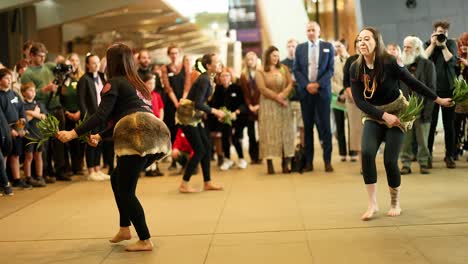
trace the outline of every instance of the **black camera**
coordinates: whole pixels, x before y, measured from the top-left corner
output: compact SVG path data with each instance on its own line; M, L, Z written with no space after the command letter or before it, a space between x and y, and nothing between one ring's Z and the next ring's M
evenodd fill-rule
M57 64L53 70L53 73L55 78L53 82L57 85L62 85L68 77L70 73L72 73L73 70L72 65L61 63L62 64Z
M436 38L437 38L437 41L441 43L447 40L447 36L443 33L439 34L438 34Z

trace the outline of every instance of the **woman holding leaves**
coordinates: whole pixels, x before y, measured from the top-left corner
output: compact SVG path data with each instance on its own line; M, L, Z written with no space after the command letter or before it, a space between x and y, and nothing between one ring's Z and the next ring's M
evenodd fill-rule
M384 162L391 199L391 206L387 216L399 216L401 212L399 200L401 176L398 166L398 157L403 139L404 131L408 128L407 123L402 123L397 115L405 110L408 103L399 89L398 81L401 80L413 90L441 105L447 107L452 104L449 98L440 98L426 86L414 78L405 68L398 65L395 58L386 52L382 37L379 31L371 27L366 27L359 33L358 44L360 55L350 68L352 93L355 103L365 114L362 138L362 169L368 195L368 208L360 219L369 221L378 210L376 195L377 174L375 161L376 155L381 143L385 140Z
M280 63L279 52L276 47L271 46L265 51L263 69L256 71L256 80L257 86L261 94L260 100L259 117L260 158L267 159L267 166L268 174L275 174L272 159L274 157L282 157L282 173L290 173L289 163L294 154L295 149L294 138L293 112L288 102L289 95L293 88L291 76L288 69Z
M207 105L207 101L213 92L212 76L217 73L219 66L217 54L205 54L201 59L196 61L196 66L202 73L194 82L186 98L181 100L179 109L176 114L176 123L179 123L187 139L194 150L194 154L187 164L179 190L182 193L191 193L200 191L188 186L191 177L199 163L201 163L204 181L204 190L208 191L213 190L221 190L224 188L216 185L211 182L210 168L211 152L207 134L203 126L200 112L215 115L218 119L222 119L226 114L222 111Z

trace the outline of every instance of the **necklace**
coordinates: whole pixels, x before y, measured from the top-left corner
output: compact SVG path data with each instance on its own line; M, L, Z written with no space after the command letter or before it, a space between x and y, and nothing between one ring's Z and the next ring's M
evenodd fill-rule
M372 83L372 84L369 88L369 85L371 81L370 75L366 73L366 70L364 66L364 71L363 78L364 88L363 95L365 99L370 99L372 98L377 87L377 84L375 78L373 78Z

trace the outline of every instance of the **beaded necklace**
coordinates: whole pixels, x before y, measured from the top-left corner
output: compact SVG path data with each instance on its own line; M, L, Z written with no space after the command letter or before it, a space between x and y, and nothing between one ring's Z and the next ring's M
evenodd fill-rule
M364 85L363 95L365 99L370 99L372 98L377 87L377 83L375 79L373 77L372 84L369 88L369 85L371 81L370 75L366 73L366 67L364 67L363 81Z

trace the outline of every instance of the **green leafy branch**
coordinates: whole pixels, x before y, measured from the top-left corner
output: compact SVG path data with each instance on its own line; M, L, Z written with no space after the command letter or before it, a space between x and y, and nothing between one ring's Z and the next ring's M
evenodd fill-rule
M409 100L409 104L405 110L400 113L399 117L401 122L409 122L413 121L418 118L420 114L423 109L424 103L424 99L420 98L415 95L410 95Z
M456 104L461 104L468 103L468 86L467 82L462 77L458 78L454 78L454 87L452 101Z
M50 114L47 114L46 118L39 121L39 122L35 124L39 131L39 135L31 130L30 132L32 136L28 136L30 135L25 136L30 142L26 145L33 144L38 144L38 148L41 146L51 138L55 136L59 130L59 120L54 116Z

